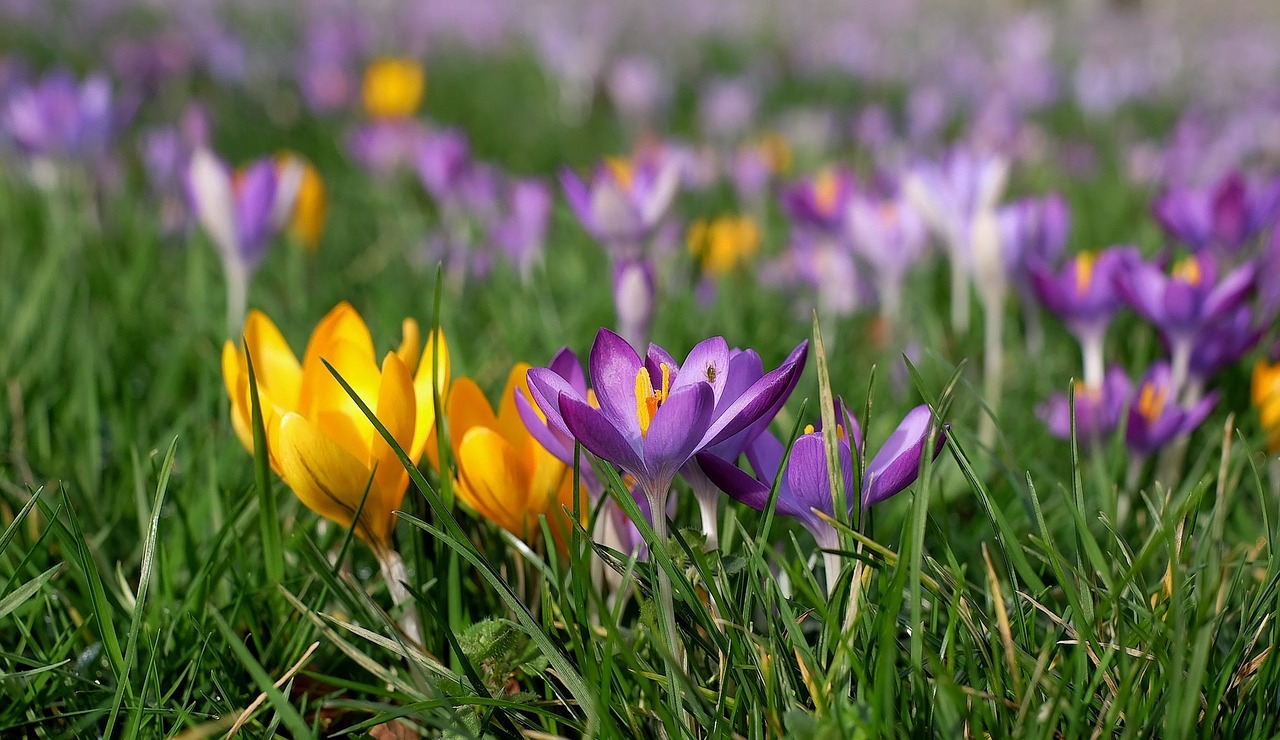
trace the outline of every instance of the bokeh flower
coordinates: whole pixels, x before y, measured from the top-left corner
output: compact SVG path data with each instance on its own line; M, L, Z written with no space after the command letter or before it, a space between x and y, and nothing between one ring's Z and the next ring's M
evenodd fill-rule
M362 98L366 114L373 119L404 119L414 116L422 103L426 87L426 73L421 64L414 59L386 57L375 60L366 68L362 86Z
M1265 433L1268 453L1274 456L1280 454L1280 362L1274 362L1264 358L1257 361L1253 366L1251 386L1251 401L1258 413L1261 426Z
M1218 394L1214 392L1187 406L1180 403L1177 396L1180 389L1175 385L1169 363L1157 362L1150 367L1139 383L1130 401L1125 430L1126 446L1137 456L1147 456L1179 437L1189 434L1205 420L1217 402Z

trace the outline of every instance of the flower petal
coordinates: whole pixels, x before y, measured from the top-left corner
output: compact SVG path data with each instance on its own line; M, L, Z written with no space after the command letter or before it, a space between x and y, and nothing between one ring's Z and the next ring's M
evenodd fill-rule
M920 405L910 411L886 441L868 465L863 478L863 502L865 506L874 505L898 493L914 482L918 475L933 414L926 405ZM940 450L944 433L940 431L934 454L935 458Z
M257 383L283 406L290 409L295 408L298 402L302 377L301 367L295 355L276 325L263 312L252 308L248 313L244 329L244 343L253 362Z
M807 356L808 342L804 341L796 348L782 365L768 373L744 392L739 398L718 414L704 436L704 445L709 446L717 444L731 437L766 416L772 418L794 389L803 370Z
M646 471L639 452L634 443L619 430L601 410L593 408L582 401L567 394L560 394L558 401L562 417L567 427L582 446L599 457L615 464L637 477L645 475Z
M528 475L515 448L493 429L477 426L468 430L459 444L457 461L459 477L463 485L458 488L460 496L476 511L496 524L524 538L524 514L528 488Z
M314 512L344 527L350 527L366 487L377 485L370 470L338 444L321 432L319 428L296 413L286 413L277 426L272 443L277 449L281 467L280 475L303 503ZM366 508L356 531L359 536L376 549L389 547L386 522L379 522L367 502ZM380 501L380 493L374 488L369 491L368 502Z
M708 383L702 382L675 391L658 407L643 443L644 467L651 481L658 484L669 484L678 470L700 447L714 408L714 400L712 388Z
M601 328L593 344L589 358L591 386L594 390L602 410L613 424L631 438L640 438L640 431L637 410L636 384L641 362L634 349L622 337L607 329Z
M446 413L453 454L457 456L463 439L470 430L477 427L494 428L497 422L496 417L488 400L477 384L471 378L461 377L453 384L446 408Z
M408 369L396 353L390 351L383 360L379 393L375 412L378 419L416 465L417 458L413 456L411 446L415 435L416 409L412 379ZM401 463L391 446L376 431L369 451L369 467L374 468L381 497L380 504L383 517L390 522L394 511L400 507L409 481L409 472Z

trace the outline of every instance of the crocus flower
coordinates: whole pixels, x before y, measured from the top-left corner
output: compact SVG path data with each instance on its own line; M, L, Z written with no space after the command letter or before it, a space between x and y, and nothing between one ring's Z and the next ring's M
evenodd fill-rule
M642 130L651 124L669 100L671 93L671 80L658 63L654 59L644 56L626 56L616 61L610 69L605 81L611 100L623 119L637 129Z
M1163 193L1154 203L1152 209L1155 217L1166 233L1197 252L1210 247L1219 247L1233 252L1273 225L1280 216L1280 177L1266 182L1248 179L1238 172L1231 172L1208 188L1201 189L1174 187Z
M1024 294L1030 290L1029 280L1031 268L1056 263L1065 247L1070 226L1070 211L1064 198L1056 193L1047 196L1022 198L999 209L998 214L1004 255L1015 286Z
M553 204L551 192L544 181L533 179L518 179L510 182L506 195L506 214L492 225L491 236L524 280L529 280L534 266L539 260L543 252Z
M571 469L537 441L521 420L516 397L529 404L530 397L526 377L530 366L520 362L510 371L497 414L474 380L462 377L451 387L448 405L449 431L457 468L456 490L461 500L474 511L529 543L536 543L541 535L540 517L546 517L557 546L564 547L570 528L564 510L573 511L573 475Z
M622 337L602 327L593 345L590 358L591 385L597 406L559 374L548 368L536 368L529 373L530 391L549 424L581 443L589 452L615 464L633 476L646 493L654 510L663 508L675 474L698 451L727 440L754 423L790 391L797 369L794 363L767 374L731 402L719 403L729 378L729 349L723 338L715 337L699 343L679 365L662 348L652 344L643 361Z
M921 259L927 249L927 233L924 223L912 207L900 198L857 194L852 199L848 210L847 227L855 255L871 267L882 314L892 323L897 321L901 313L903 287L908 273Z
M729 179L740 200L751 205L753 210L760 211L763 207L762 201L771 184L791 170L792 156L790 146L779 133L767 133L755 141L750 141L739 147L727 163Z
M562 170L561 181L566 198L575 215L589 233L613 252L633 255L643 247L643 242L652 236L673 200L679 185L680 172L676 163L669 158L632 160L608 158L603 165L597 167L589 181L584 181L570 169Z
M1259 415L1259 421L1266 435L1267 450L1273 456L1280 454L1280 363L1263 358L1258 360L1253 367L1251 386L1251 400Z
M1087 387L1096 388L1102 384L1104 371L1103 353L1106 330L1112 318L1121 305L1117 282L1127 265L1139 259L1136 247L1114 247L1100 252L1083 252L1072 257L1060 271L1054 272L1045 264L1030 266L1031 286L1042 303L1061 320L1081 345L1084 362L1084 382Z
M466 135L454 129L430 130L422 136L417 145L415 163L420 180L427 193L438 202L452 202L458 199L460 186L471 168L470 146Z
M362 97L365 110L369 117L375 119L406 119L412 117L420 107L426 86L426 74L421 64L415 60L407 58L381 58L373 62L366 68L362 88Z
M306 30L298 71L300 86L304 98L313 111L326 112L343 109L352 103L359 84L355 70L366 40L358 17L328 19L313 23Z
M245 308L249 278L262 259L274 233L273 215L278 207L278 185L276 164L272 159L264 158L248 164L234 175L220 159L206 148L201 148L192 155L186 174L187 193L193 213L218 251L227 281L228 328L233 331L240 325Z
M755 122L759 101L759 93L754 85L746 78L723 78L713 80L704 85L699 97L698 118L701 129L710 139L731 140L739 135Z
M1106 371L1104 379L1096 386L1077 382L1074 389L1074 411L1077 439L1085 446L1092 447L1104 444L1115 432L1120 422L1122 412L1130 396L1132 384L1128 376L1122 368L1114 366ZM1045 424L1051 435L1061 440L1069 440L1071 435L1072 411L1071 404L1066 393L1058 393L1036 409L1037 415Z
M844 227L847 209L856 186L853 175L849 171L827 166L812 177L799 180L784 190L781 197L784 210L798 225L835 235Z
M252 359L267 440L269 465L309 509L345 528L350 527L375 552L396 604L409 600L402 584L404 566L392 544L396 510L400 507L410 476L389 446L325 366L325 360L348 382L415 464L434 437L433 381L442 396L448 382L448 353L442 337L437 351L434 334L422 351L417 324L411 318L403 322L403 339L397 351L387 353L379 367L369 329L354 308L344 301L329 312L313 331L301 364L269 317L255 310L248 315L241 343L227 341L223 346L222 369L231 404L232 426L247 450L254 451L248 361ZM404 625L417 640L415 626Z
M1218 262L1212 254L1204 252L1178 261L1169 274L1154 264L1133 260L1118 277L1118 286L1125 301L1140 315L1159 329L1171 353L1172 382L1176 393L1181 393L1187 375L1194 338L1204 329L1231 313L1245 301L1255 284L1256 266L1249 262L1218 279Z
M346 144L347 151L356 162L381 177L387 177L406 168L414 166L420 143L427 135L427 131L420 122L414 119L381 119L360 125L347 137Z
M1006 183L1008 163L1002 158L991 155L979 155L962 148L955 148L941 161L920 163L909 169L903 181L903 193L945 245L951 260L952 285L951 310L953 329L958 332L967 330L969 323L969 271L973 257L971 245L974 219L981 212L994 210Z
M1189 363L1188 387L1200 389L1215 373L1236 363L1260 342L1267 328L1266 322L1256 321L1251 307L1242 305L1229 315L1205 328L1193 342Z
M1214 392L1187 408L1182 407L1176 399L1180 389L1175 385L1169 363L1158 362L1149 369L1140 382L1130 403L1125 432L1126 445L1134 454L1145 457L1177 438L1188 434L1201 424L1212 410L1218 399L1218 394Z
M30 156L49 159L90 158L103 155L112 132L114 111L111 85L105 76L93 75L80 82L65 71L52 71L33 84L17 86L0 106L0 125L22 150Z
M860 500L863 509L880 503L904 490L916 480L926 450L932 418L928 406L917 406L908 413L867 465L861 477L861 489L855 486L854 461L861 456L862 440L857 421L837 399L837 433L842 480L848 507L845 516L851 515ZM794 518L809 530L821 549L832 550L839 546L836 528L818 514L835 518L831 478L822 431L811 424L795 442L779 482L776 512ZM711 454L699 454L697 463L709 479L736 500L762 512L767 505L773 481L778 478L785 451L783 444L767 430L746 448L746 455L755 475L749 475L729 461ZM825 553L829 590L833 588L839 561L837 555ZM931 458L936 458L946 440L945 429L939 431Z
M324 182L315 167L306 159L295 153L285 153L277 157L277 179L280 191L277 198L277 223L287 228L289 235L297 243L313 253L318 247L327 216L328 204Z
M701 219L694 221L688 229L686 240L689 252L697 260L701 273L705 276L713 278L721 277L728 274L738 267L749 262L760 248L760 233L755 221L748 216L724 215L711 220Z

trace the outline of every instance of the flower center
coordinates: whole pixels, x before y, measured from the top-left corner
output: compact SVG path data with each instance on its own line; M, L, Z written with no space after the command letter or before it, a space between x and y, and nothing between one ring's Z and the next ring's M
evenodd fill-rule
M1144 384L1140 392L1137 405L1138 411L1149 424L1154 424L1164 410L1168 394L1166 389L1156 387L1149 382Z
M646 436L657 410L667 399L670 389L670 367L665 363L661 363L662 382L660 389L655 389L650 375L646 367L641 367L636 376L635 392L637 404L637 416L642 437Z
M1172 271L1172 277L1180 279L1194 286L1199 284L1203 278L1202 272L1199 262L1194 258L1188 257L1175 264Z
M819 211L827 216L833 214L836 208L839 195L839 180L834 170L829 168L821 171L815 176L813 187L815 202Z
M1076 291L1079 296L1083 296L1088 290L1091 284L1097 255L1093 252L1085 252L1078 255L1075 260L1076 273L1075 275Z
M635 173L632 165L627 159L620 157L607 157L605 163L615 180L622 189L629 192L632 188Z

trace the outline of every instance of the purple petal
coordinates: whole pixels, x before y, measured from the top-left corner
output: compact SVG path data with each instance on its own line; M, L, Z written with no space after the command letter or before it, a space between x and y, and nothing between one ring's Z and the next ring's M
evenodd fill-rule
M247 264L254 266L260 262L270 238L271 215L275 204L277 181L275 161L265 158L255 162L241 173L235 187L235 206L240 249L242 257Z
M565 422L560 412L560 396L567 396L579 401L585 402L585 396L580 394L562 377L548 368L531 368L526 375L531 395L546 417L546 425L567 438L573 438L573 434Z
M637 411L636 384L641 362L634 349L621 337L608 329L600 328L592 347L589 358L591 384L602 410L618 428L625 430L632 438L639 438L640 432Z
M705 382L711 384L714 399L720 399L729 375L729 348L723 337L716 336L699 342L689 353L684 362L679 367L679 372L671 386L671 392L701 382Z
M700 443L711 418L714 405L713 393L709 384L699 383L674 392L658 407L643 441L643 454L645 467L651 481L661 484L668 484L682 465L701 447Z
M620 467L638 478L645 476L646 470L640 454L632 440L628 439L601 411L567 395L561 395L559 399L560 410L565 423L582 446L597 456Z
M933 415L927 406L921 405L911 410L905 417L868 465L863 478L863 501L865 506L871 506L887 499L903 490L917 479ZM940 431L934 453L935 457L940 452L944 434Z
M775 414L793 390L803 370L807 354L808 344L807 340L797 347L783 364L763 377L749 388L716 418L707 433L704 444L709 447L731 437L770 413Z

